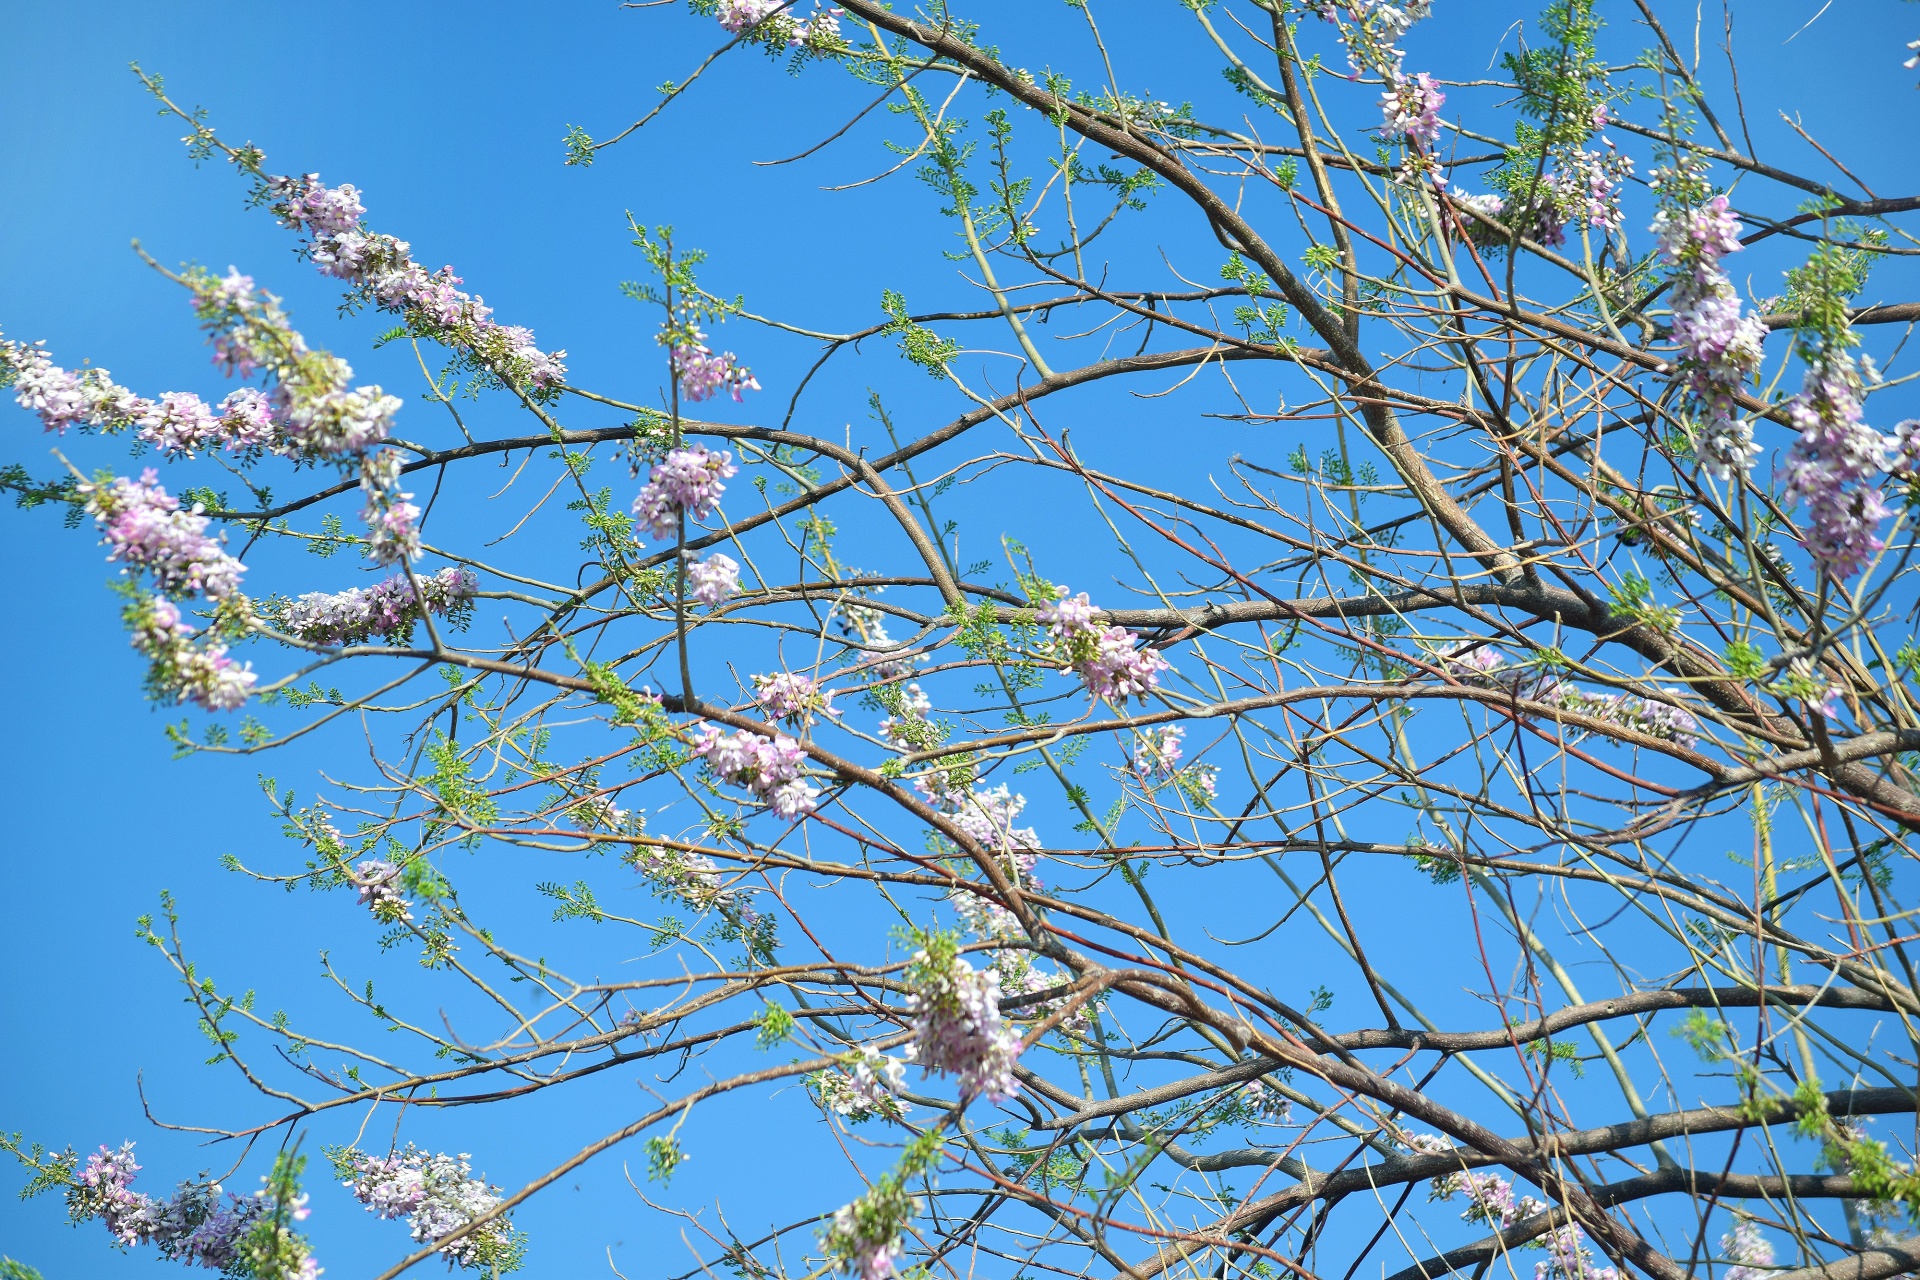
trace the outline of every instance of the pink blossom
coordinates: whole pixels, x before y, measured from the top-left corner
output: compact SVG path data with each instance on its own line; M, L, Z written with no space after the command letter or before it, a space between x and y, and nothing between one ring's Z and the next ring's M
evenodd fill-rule
M177 604L158 595L132 605L127 612L132 645L151 662L150 684L161 699L188 701L210 712L234 710L245 704L257 679L250 667L229 659L225 645L196 646L192 641L196 629L182 620Z
M649 478L636 499L633 512L656 539L666 540L676 537L678 517L683 512L692 520L704 519L716 510L725 487L722 481L737 474L730 451L711 451L698 444L674 449L651 468Z
M1802 539L1819 568L1839 582L1859 572L1885 545L1877 531L1888 514L1878 483L1889 464L1892 442L1861 420L1863 386L1856 361L1829 343L1802 350L1808 366L1800 393L1786 403L1789 422L1800 431L1786 466L1787 499L1806 502L1809 520Z
M683 393L690 401L703 401L724 390L730 393L734 401L742 403L744 390L760 390L760 385L747 368L739 364L732 352L715 354L703 344L677 345L673 350L672 365Z
M1447 98L1427 73L1423 72L1411 77L1394 78L1381 97L1383 120L1382 132L1390 139L1401 138L1422 148L1430 148L1437 139L1441 125L1439 113Z
M963 1097L983 1095L995 1103L1016 1096L1020 1087L1012 1071L1022 1047L1019 1035L1002 1020L999 1011L999 975L993 970L977 971L963 958L955 955L944 965L924 950L914 954L913 988L907 1003L914 1016L913 1039L904 1056L928 1073L955 1074Z
M1745 476L1760 448L1754 441L1751 422L1736 417L1736 395L1761 366L1766 329L1758 316L1743 315L1739 296L1718 260L1739 249L1738 224L1724 195L1716 195L1695 208L1660 211L1652 227L1673 273L1672 332L1680 348L1680 370L1699 415L1695 428L1695 452L1705 470L1723 480Z
M691 599L709 606L717 606L740 592L739 565L725 554L715 553L700 561L689 563L687 573Z
M196 394L180 392L167 392L140 426L139 437L166 453L191 455L217 441L221 435L221 420Z
M157 473L149 467L138 482L120 476L106 486L83 485L80 490L87 495L87 510L95 517L112 549L108 558L149 573L161 591L206 595L218 600L236 591L246 566L225 552L219 540L204 534L209 522L198 506L185 513L157 482Z
M472 570L461 565L419 577L419 598L406 574L395 574L369 588L353 588L334 594L308 593L286 605L278 621L283 630L308 643L331 646L358 644L375 638L405 641L422 614L421 599L427 613L462 619L469 613L477 580Z
M40 417L46 430L61 432L77 424L114 431L141 423L154 409L153 403L112 382L110 375L104 368L72 372L54 364L43 342L27 343L0 341L0 373L12 373L17 403Z
M396 885L402 869L398 865L383 859L366 859L356 865L350 879L359 890L358 902L368 907L379 920L390 922L411 920L410 903Z
M727 736L717 726L707 725L693 744L693 754L704 759L714 774L727 782L749 789L780 818L790 820L814 811L820 791L806 781L801 771L806 754L797 742L782 734L769 739L746 731Z
M755 701L773 718L796 723L815 714L836 715L832 705L833 691L821 689L807 676L780 671L772 676L753 676Z

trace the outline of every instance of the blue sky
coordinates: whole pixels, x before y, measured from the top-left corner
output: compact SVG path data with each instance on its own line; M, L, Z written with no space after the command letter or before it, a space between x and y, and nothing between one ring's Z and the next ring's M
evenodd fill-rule
M406 385L400 354L367 350L375 319L329 319L335 300L222 165L192 166L125 66L137 58L235 140L256 141L281 171L310 170L360 186L379 226L410 238L425 261L450 261L508 322L528 324L591 385L641 394L654 383L651 323L615 286L643 271L623 229L627 212L713 250L707 284L804 325L840 330L873 322L886 284L931 301L954 279L931 237L933 198L906 180L830 195L819 187L866 177L888 162L870 130L802 165L762 167L827 135L866 95L818 70L797 81L754 55L731 59L688 99L586 171L562 168L560 138L570 123L606 137L652 104L651 84L683 76L715 43L712 25L676 11L623 11L615 5L103 4L10 4L0 63L0 324L9 338L44 338L70 362L86 356L135 388L157 389L204 365L203 347L175 288L142 266L126 246L136 236L163 262L234 263L286 297L298 318L369 377ZM208 1053L162 964L134 939L132 921L171 889L208 964L293 1006L324 993L314 955L341 937L338 912L241 884L217 860L268 852L279 837L255 781L262 767L302 790L343 736L268 760L171 759L157 712L144 703L98 547L45 512L0 511L15 549L0 566L14 623L0 634L9 712L0 780L0 961L12 977L0 995L0 1128L80 1149L139 1135L156 1183L206 1164L189 1139L147 1133L136 1079L159 1117L194 1124L256 1111L228 1076L196 1064ZM1920 14L1895 2L1837 5L1796 36L1819 4L1775 2L1739 7L1750 125L1763 148L1808 171L1820 164L1774 115L1793 111L1882 194L1907 193L1916 96L1896 57ZM638 1207L610 1164L525 1217L544 1245L529 1275L583 1275L619 1240L631 1274L659 1275L675 1237ZM42 1267L49 1279L157 1274L157 1261L108 1253L96 1227L70 1232L50 1200L21 1205L0 1194L0 1251ZM1151 8L1173 37L1121 34L1113 48L1126 80L1216 84L1215 71L1174 3ZM1082 65L1086 53L1058 5L979 5L988 33L1027 65ZM398 1249L398 1229L373 1230L337 1195L312 1224L324 1259L342 1280ZM1437 61L1465 48L1480 59L1521 10L1447 1L1411 44ZM36 425L9 404L0 407L0 461L51 466ZM529 1107L490 1146L501 1182L534 1171L518 1145L548 1118ZM774 405L803 368L803 349L770 343L751 355ZM706 1136L778 1147L785 1123L770 1112ZM808 425L830 432L865 413L851 393ZM684 1184L690 1201L722 1189L695 1165ZM921 393L910 371L881 375L906 398ZM477 433L510 421L496 405L478 410ZM561 1230L583 1203L591 1231ZM1105 444L1132 450L1152 440L1121 435ZM565 1106L628 1105L605 1096Z

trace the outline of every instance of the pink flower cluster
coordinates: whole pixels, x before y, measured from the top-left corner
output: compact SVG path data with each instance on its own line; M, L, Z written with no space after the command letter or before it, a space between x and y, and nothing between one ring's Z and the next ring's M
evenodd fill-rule
M1856 574L1885 546L1878 529L1888 513L1878 482L1892 460L1892 441L1863 421L1864 387L1859 364L1833 342L1821 341L1801 348L1807 368L1801 391L1786 404L1790 424L1800 432L1785 468L1786 496L1790 502L1806 502L1809 520L1801 539L1820 570L1834 580L1842 582Z
M413 1240L423 1243L436 1242L496 1208L502 1200L498 1188L470 1175L469 1155L430 1154L409 1143L406 1148L381 1160L350 1149L333 1157L346 1187L371 1212L383 1219L407 1218ZM507 1251L513 1228L509 1220L495 1217L474 1231L440 1248L452 1264L482 1266Z
M782 11L782 0L720 0L716 13L720 25L730 33L737 35L759 27L758 38L767 43L784 42L792 47L822 48L839 43L839 21L842 11L837 9L816 10L803 20L796 20Z
M943 965L923 950L915 954L908 1005L913 1015L913 1039L904 1056L927 1073L956 1074L962 1097L984 1096L995 1103L1016 1096L1020 1088L1012 1070L1023 1047L1019 1035L999 1016L1000 980L995 970L976 971L963 957L955 956Z
M565 382L564 351L541 352L530 329L498 324L482 299L457 288L462 282L449 266L431 273L412 259L409 244L388 235L367 231L361 223L365 210L354 186L327 188L315 173L296 177L272 176L263 180L266 203L285 225L308 235L308 254L323 274L354 284L380 308L402 316L427 336L463 353L513 387L539 392L553 391Z
M693 520L703 519L715 512L725 488L723 481L738 473L729 450L711 451L699 444L673 449L651 468L649 478L634 502L633 512L657 540L676 538L678 518L683 512Z
M1545 1203L1531 1196L1516 1197L1512 1183L1499 1175L1491 1173L1474 1173L1460 1169L1432 1179L1430 1199L1449 1200L1464 1192L1469 1203L1461 1215L1463 1220L1485 1222L1497 1229L1505 1229L1521 1219L1545 1212L1548 1207ZM1448 1154L1454 1150L1452 1144L1439 1135L1414 1135L1405 1144L1417 1154Z
M391 576L369 588L353 588L337 593L308 593L289 603L280 613L278 623L284 631L314 645L343 646L362 643L375 638L405 642L424 612L460 621L469 611L478 580L471 569L455 565L430 575L419 576L419 594L404 573Z
M249 664L241 665L228 657L226 645L195 646L191 641L197 630L182 620L178 606L163 596L144 597L126 610L132 646L150 660L150 682L160 697L188 701L208 711L231 711L245 704L257 679Z
M1183 757L1184 730L1178 725L1165 727L1153 732L1140 735L1136 740L1134 768L1137 775L1147 782L1165 782L1179 772L1179 763Z
M40 417L46 430L61 432L78 424L116 432L141 423L156 410L153 403L113 383L106 369L66 370L54 364L43 343L0 342L0 382L9 377L14 385L17 403Z
M739 364L733 352L716 354L703 344L697 341L689 344L678 345L673 348L672 365L682 392L690 401L705 401L721 391L727 391L735 402L742 402L744 390L761 390L760 385L747 368ZM696 331L695 338L704 337Z
M149 467L138 482L120 476L107 485L83 485L80 490L87 495L86 510L95 517L112 549L108 558L122 562L131 570L146 570L159 590L170 593L201 594L219 600L237 591L246 566L225 552L220 539L205 535L209 522L197 504L191 512L181 512L179 503L157 483L157 473Z
M877 1214L861 1214L862 1201L838 1209L824 1241L828 1250L843 1260L845 1266L863 1280L888 1280L897 1275L897 1265L903 1254L900 1225Z
M901 1061L878 1053L861 1051L839 1069L815 1073L809 1080L823 1108L856 1123L877 1116L899 1120L909 1108L897 1095L904 1089L905 1066Z
M716 606L740 593L740 566L726 554L716 552L703 560L689 563L687 567L687 578L690 588L690 599L708 606Z
M69 1210L76 1221L98 1217L120 1245L153 1244L167 1260L223 1272L234 1272L245 1264L241 1246L270 1206L261 1196L224 1195L218 1183L181 1182L172 1197L163 1201L131 1189L139 1168L130 1142L113 1151L104 1146L87 1160L68 1192ZM298 1274L286 1280L310 1280L321 1272L310 1255L304 1255ZM291 1208L296 1221L307 1217L304 1195Z
M1389 139L1403 139L1424 149L1432 148L1441 128L1439 113L1447 98L1427 73L1423 72L1410 77L1391 78L1387 90L1380 96L1383 119L1382 133Z
M1158 683L1161 673L1171 668L1156 650L1136 648L1138 637L1121 626L1101 627L1092 620L1093 610L1086 592L1069 598L1064 587L1056 598L1040 606L1037 620L1048 626L1055 653L1062 663L1061 670L1079 673L1092 697L1118 705L1130 698L1144 699Z
M1720 1247L1724 1260L1732 1265L1723 1274L1724 1280L1766 1280L1775 1261L1774 1249L1753 1220L1739 1216L1730 1231L1721 1237Z
M801 771L806 754L797 742L781 734L770 739L747 731L726 736L717 726L707 725L693 744L693 755L704 759L713 773L724 781L749 789L780 818L790 820L815 811L820 790L807 782Z
M1698 412L1695 453L1704 469L1721 480L1744 478L1760 448L1754 441L1752 423L1735 415L1735 396L1761 366L1766 329L1757 315L1744 315L1738 294L1719 260L1740 249L1738 221L1730 211L1726 195L1716 195L1695 208L1659 211L1652 226L1672 273L1672 334L1680 349L1680 370Z
M409 501L413 494L400 491L401 458L397 451L387 449L361 457L359 486L367 501L362 517L368 529L366 543L369 556L378 564L391 564L414 558L420 553L420 543L416 523L422 513Z
M834 691L822 689L810 677L780 671L772 676L753 676L755 702L771 717L792 724L811 719L815 714L831 716L837 714L832 705Z
M1619 1272L1615 1267L1598 1265L1584 1243L1585 1235L1577 1225L1569 1224L1550 1231L1543 1239L1549 1258L1535 1264L1534 1280L1619 1280Z
M384 922L411 921L411 902L404 896L398 883L402 868L386 859L366 859L356 864L351 879L359 891L358 903L369 908L376 918Z

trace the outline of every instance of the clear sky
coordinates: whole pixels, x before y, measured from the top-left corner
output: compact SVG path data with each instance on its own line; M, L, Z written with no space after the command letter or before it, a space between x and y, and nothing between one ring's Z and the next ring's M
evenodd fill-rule
M0 31L0 329L111 368L120 381L151 392L204 368L204 348L178 292L127 250L136 236L163 262L234 263L286 297L298 318L367 376L406 386L399 353L368 351L374 318L328 319L336 295L289 255L289 238L264 214L242 208L240 181L221 164L195 168L125 66L137 58L232 138L262 145L277 168L358 184L379 226L411 239L423 261L452 263L508 323L528 324L591 385L654 384L651 324L615 287L643 271L623 229L626 210L714 251L706 283L799 323L839 329L873 322L883 283L929 298L953 278L930 238L932 198L906 181L830 196L818 188L867 176L886 162L871 137L808 164L756 168L826 136L866 95L825 70L794 80L756 55L734 58L654 126L586 171L562 168L560 138L570 123L606 137L652 104L651 85L683 76L717 43L713 24L676 10L624 11L615 3L328 4L11 0ZM209 1053L160 958L133 940L133 919L173 890L207 966L291 1006L323 995L315 954L331 945L358 954L370 934L341 935L339 911L238 883L218 858L266 851L279 836L255 782L262 768L304 791L328 750L351 747L346 735L269 760L171 759L159 712L145 704L98 546L47 512L0 511L12 551L0 563L11 625L0 632L6 730L0 790L0 1128L79 1149L139 1136L157 1183L216 1163L187 1137L148 1131L137 1081L157 1117L190 1125L259 1113L227 1073L196 1064ZM1883 195L1914 191L1912 76L1896 64L1920 11L1888 0L1848 0L1824 11L1812 0L1737 5L1753 136L1804 170L1819 163L1774 114L1796 111ZM604 1246L620 1240L628 1275L661 1275L679 1244L630 1197L611 1166L521 1215L538 1242L530 1277L600 1274ZM67 1230L53 1200L15 1204L0 1172L0 1249L59 1280L160 1274L163 1263L106 1250L98 1226ZM1111 0L1111 10L1151 11L1173 36L1117 44L1121 65L1217 84L1208 54L1173 0ZM327 1195L311 1223L318 1253L338 1280L395 1255L399 1230L373 1231L343 1195ZM1410 45L1437 58L1463 46L1482 62L1519 8L1444 0ZM1023 65L1064 64L1041 36L1063 27L1055 0L968 6ZM487 1136L487 1170L505 1184L534 1171L538 1115L522 1114L518 1131ZM50 442L10 401L0 405L0 460L48 471ZM802 369L801 350L773 347L753 360L773 405ZM777 1170L780 1124L770 1117L731 1136L761 1144ZM561 1229L585 1205L591 1228Z

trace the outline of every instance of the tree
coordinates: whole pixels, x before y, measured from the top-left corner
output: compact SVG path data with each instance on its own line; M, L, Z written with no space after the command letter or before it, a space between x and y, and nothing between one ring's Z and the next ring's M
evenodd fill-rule
M693 0L729 57L764 53L890 136L888 170L932 186L967 299L924 313L889 289L865 329L838 334L707 291L687 236L633 222L651 277L628 291L658 322L657 384L597 389L378 224L356 188L281 170L135 68L201 159L226 161L352 306L389 314L446 416L401 436L400 401L304 336L265 283L168 265L236 390L149 396L34 342L0 348L5 381L49 430L119 438L199 475L217 457L239 488L183 487L157 468L5 474L22 507L61 506L110 548L153 699L199 708L169 731L183 751L253 756L305 734L340 734L343 767L317 795L269 789L297 853L241 874L333 893L446 983L445 1021L341 984L382 1037L341 1045L198 971L171 903L141 928L184 983L218 1059L276 1106L268 1121L211 1128L239 1148L277 1149L257 1196L190 1179L168 1200L135 1190L132 1144L85 1156L9 1139L32 1181L122 1243L243 1277L312 1276L300 1144L316 1131L337 1181L414 1240L381 1280L429 1259L500 1275L532 1256L515 1207L601 1154L632 1145L669 1198L694 1108L814 1107L821 1141L789 1165L806 1217L759 1231L685 1208L704 1265L751 1277L962 1273L1419 1277L1533 1265L1536 1280L1783 1271L1871 1280L1919 1269L1911 1124L1920 997L1901 894L1920 797L1908 511L1920 502L1920 422L1876 429L1899 388L1897 327L1920 309L1866 292L1919 201L1759 162L1647 2L1629 12L1653 47L1625 60L1592 0L1553 0L1489 82L1475 67L1410 71L1404 45L1424 3L1193 4L1133 21L1206 38L1226 78L1167 100L1123 87L1091 7L1077 86L1004 29L952 10ZM460 1107L483 1149L487 1106L577 1087L613 1067L656 1072L653 1099L520 1188L494 1188L460 1155L405 1141L406 1112ZM928 375L921 397L872 396L843 436L801 424L851 416L801 384L770 389L708 333L725 323L820 350L816 370L901 356ZM434 506L513 455L544 489L500 546L429 541ZM485 919L490 853L515 847L569 866L538 887L584 970ZM280 542L383 567L375 585L326 594L249 574L252 549ZM1204 489L1166 480L1221 420L1251 429ZM703 64L617 137L566 134L577 167L699 91ZM1045 504L1045 541L1017 541L986 491ZM520 434L475 435L461 409L471 395L525 412ZM1780 258L1777 296L1742 296L1729 257ZM1077 444L1059 422L1132 417L1125 435ZM625 915L603 903L638 882L664 915ZM857 1169L865 1190L820 1201L835 1161ZM959 540L993 521L997 555L968 562ZM375 763L353 765L348 720L368 725ZM745 426L697 416L734 400Z

